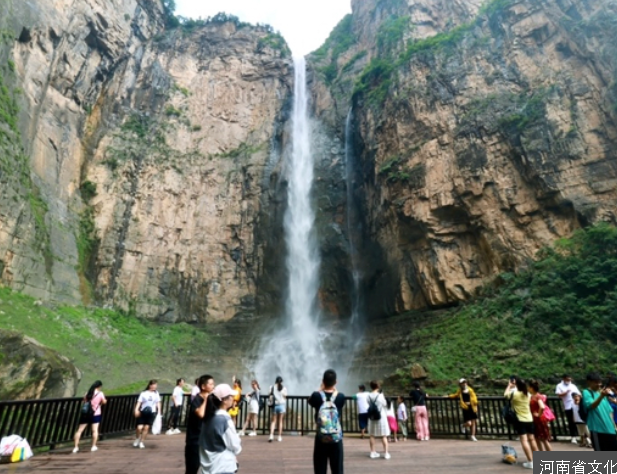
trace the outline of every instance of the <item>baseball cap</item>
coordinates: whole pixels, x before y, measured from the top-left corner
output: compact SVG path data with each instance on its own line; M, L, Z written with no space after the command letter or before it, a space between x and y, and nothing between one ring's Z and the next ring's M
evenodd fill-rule
M227 397L231 395L232 396L234 396L238 394L238 392L234 390L227 384L218 384L214 389L212 393L215 396L220 400L222 400Z
M459 380L459 384L465 383L466 381L466 379L465 378L462 378Z

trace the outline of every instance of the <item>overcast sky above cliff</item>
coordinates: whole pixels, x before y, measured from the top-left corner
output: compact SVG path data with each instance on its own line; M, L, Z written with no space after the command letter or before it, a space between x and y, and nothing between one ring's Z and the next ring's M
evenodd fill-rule
M332 29L346 14L351 12L350 0L312 0L306 1L286 0L176 0L176 15L195 18L212 16L221 11L238 16L240 20L252 23L267 23L284 36L294 55L305 55L316 49L325 41Z

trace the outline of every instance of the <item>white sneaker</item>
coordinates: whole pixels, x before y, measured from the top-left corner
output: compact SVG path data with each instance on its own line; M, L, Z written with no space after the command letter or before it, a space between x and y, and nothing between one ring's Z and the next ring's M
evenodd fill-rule
M523 468L529 469L533 469L533 462L524 462L523 464Z
M142 442L139 443L139 448L142 449L146 448L145 447L144 443Z
M376 452L371 452L369 455L370 458L379 458L380 456L380 454Z
M388 452L387 451L384 455L384 459L389 460L391 457L390 453Z
M571 443L574 444L578 445L578 441L577 439L573 437L571 440Z
M273 440L273 436L272 433L269 437L269 440L267 441L272 442Z
M98 447L96 446L92 446L91 448L91 452L95 452L98 451Z
M140 443L141 439L140 438L136 438L133 443L134 448L135 447L138 447Z
M249 433L248 436L255 436L258 434L254 431L253 431Z
M173 430L174 432L174 434L181 434L181 430L178 428L177 428Z
M72 451L72 453L76 453L79 452L79 447L75 447Z
M244 431L240 431L238 434L238 436L245 436L245 432Z
M475 436L471 436L471 441L476 442L478 441Z
M460 425L461 431L462 434L466 434L466 426L463 424Z
M173 435L174 433L174 429L169 429L164 433L167 435Z
M282 436L278 436L278 442L282 442Z
M429 437L425 437L424 440L425 441L429 441L430 438Z

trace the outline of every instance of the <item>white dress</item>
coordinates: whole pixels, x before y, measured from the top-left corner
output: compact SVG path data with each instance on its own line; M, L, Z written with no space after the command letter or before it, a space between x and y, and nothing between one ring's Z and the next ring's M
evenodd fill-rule
M374 400L380 411L381 416L380 420L375 421L370 419L368 421L368 432L369 436L379 437L388 436L391 434L389 425L387 417L387 403L382 393L376 396L375 393L371 393L368 398L370 400Z

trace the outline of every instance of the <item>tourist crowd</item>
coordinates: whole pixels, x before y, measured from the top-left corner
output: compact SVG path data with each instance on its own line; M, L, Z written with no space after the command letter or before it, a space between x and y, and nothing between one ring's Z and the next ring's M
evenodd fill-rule
M212 375L203 375L197 379L191 392L186 421L185 474L208 474L235 473L238 469L237 455L242 451L241 437L250 429L247 436L256 436L258 414L268 403L271 415L268 442L282 442L283 425L287 404L287 390L279 375L263 397L258 380L251 380L251 391L243 397L241 381L233 377L231 386L224 383L215 385ZM599 451L617 451L617 377L611 375L604 383L599 373L589 373L586 378L586 389L580 390L565 373L554 392L562 401L572 442ZM537 380L526 381L512 375L505 389L504 419L514 427L527 460L522 467L533 469L533 451L552 451L550 425L555 417ZM369 457L390 459L389 443L407 440L409 415L404 396L386 398L378 381L370 381L370 392L362 384L353 398L357 402L358 421L362 437L369 436ZM335 370L329 369L324 372L321 387L310 395L307 403L314 409L316 432L313 455L314 474L326 474L328 464L333 474L342 474L344 457L342 419L346 397L336 389L337 377ZM161 419L161 401L156 380L151 380L139 396L134 409L136 431L133 446L143 449L149 432ZM97 450L98 428L102 418L101 408L107 401L102 391L102 381L96 381L85 394L73 452L78 453L81 435L89 424L92 429L92 452ZM465 378L460 378L456 392L446 396L458 400L462 415L461 431L475 442L479 409L478 396ZM430 441L428 402L429 396L416 381L409 395L416 439L422 441ZM179 378L172 393L166 435L180 434L179 422L185 399L185 380ZM247 416L241 430L236 430L240 406L246 401ZM377 451L376 441L381 441L382 452Z

